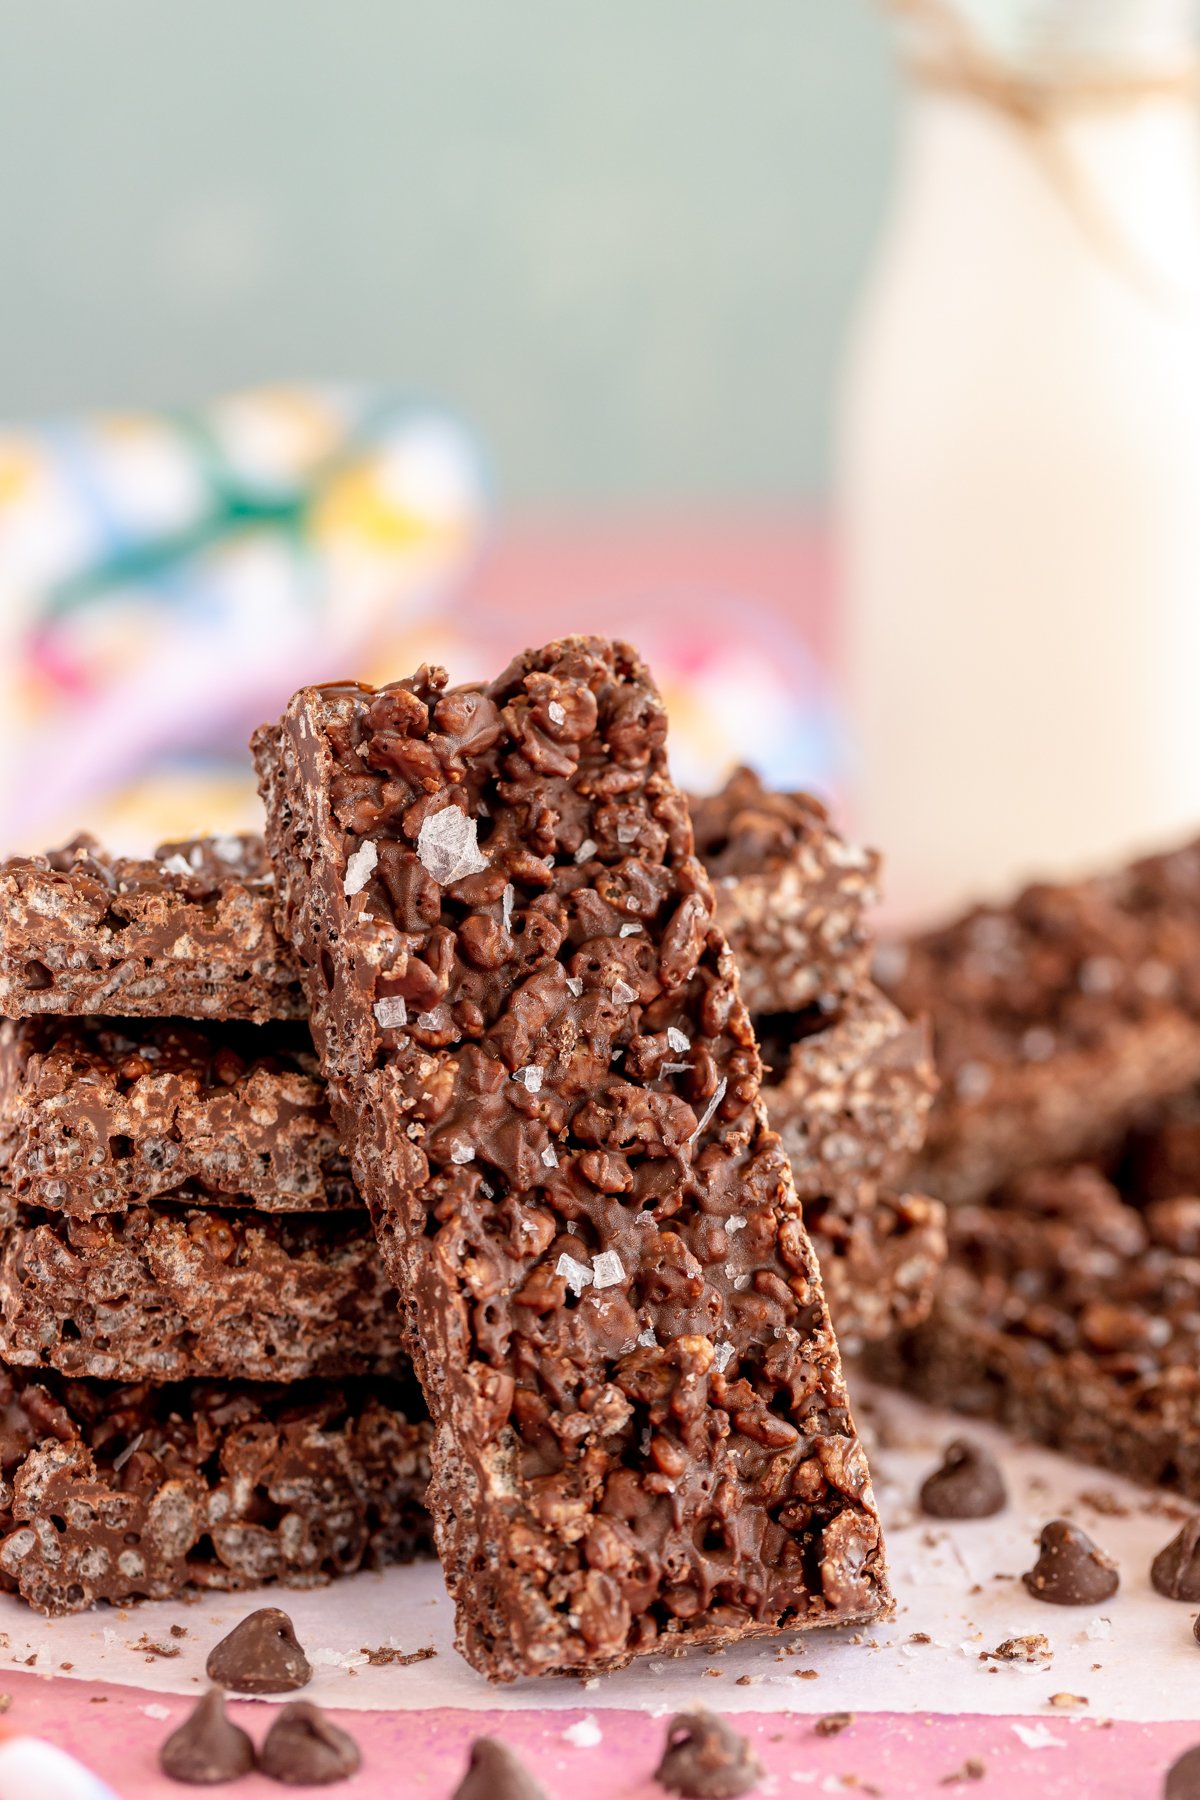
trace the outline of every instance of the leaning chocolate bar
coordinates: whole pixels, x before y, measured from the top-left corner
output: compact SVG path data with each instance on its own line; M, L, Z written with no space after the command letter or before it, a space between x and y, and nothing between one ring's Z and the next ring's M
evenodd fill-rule
M411 1328L412 1347L436 1427L431 1505L465 1655L490 1677L615 1666L664 1644L721 1643L762 1631L872 1619L889 1603L878 1518L788 1160L761 1110L759 1059L682 798L667 776L663 704L633 650L576 638L521 657L492 685L450 690L440 670L377 691L354 684L304 690L255 743L286 933L298 952L331 1097Z
M111 857L86 837L51 855L11 858L0 864L0 1015L97 1014L265 1020L302 1017L303 1005L296 973L273 928L270 869L257 838L221 837L161 846L152 860Z
M878 855L847 844L832 828L823 805L809 794L768 791L751 769L738 769L718 794L690 799L697 853L712 877L717 903L716 921L728 940L738 963L743 998L752 1013L802 1009L824 997L852 994L867 980L873 942L866 915L878 899Z
M81 1610L97 1600L167 1599L198 1589L238 1590L270 1581L308 1588L362 1567L409 1561L429 1548L429 1522L422 1503L428 1476L429 1427L414 1383L276 1385L189 1383L165 1386L76 1381L0 1368L0 1584L50 1615Z
M908 1015L930 1015L942 1087L912 1180L930 1194L953 1201L976 1199L1023 1170L1104 1150L1139 1110L1200 1080L1200 843L1076 884L1030 886L1010 905L980 907L951 924L879 954L877 979Z
M1171 1487L1200 1502L1200 1321L1196 1301L1200 1229L1200 1201L1191 1185L1147 1199L1124 1149L1106 1169L1087 1164L1028 1173L980 1202L949 1209L950 1257L928 1322L869 1352L871 1371L939 1405L994 1419L1067 1453L1144 1482Z
M365 1213L302 1216L270 1215L163 1203L83 1220L21 1210L4 1234L0 1257L0 1362L104 1379L169 1381L206 1376L268 1381L392 1374L405 1366L395 1292L388 1287Z
M44 1018L0 1022L0 1169L19 1201L80 1216L116 1210L182 1189L213 1202L292 1212L359 1204L328 1108L310 1036L304 1024L253 1026L178 1021Z

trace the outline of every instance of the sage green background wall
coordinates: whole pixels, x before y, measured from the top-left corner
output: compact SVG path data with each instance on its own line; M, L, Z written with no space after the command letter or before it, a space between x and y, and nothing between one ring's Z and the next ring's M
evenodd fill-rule
M0 415L19 418L72 407L185 400L235 384L305 374L370 376L449 400L474 421L492 453L503 501L519 508L787 502L823 487L832 363L885 196L895 100L884 30L866 0L0 0Z

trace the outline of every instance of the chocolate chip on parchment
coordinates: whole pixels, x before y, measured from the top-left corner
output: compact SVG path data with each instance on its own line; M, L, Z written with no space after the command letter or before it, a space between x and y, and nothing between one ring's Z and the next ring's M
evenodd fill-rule
M762 1777L762 1768L747 1739L734 1731L723 1719L703 1709L676 1715L668 1728L666 1748L654 1778L665 1790L696 1800L732 1800L750 1791Z
M245 1618L212 1649L206 1662L206 1672L210 1680L223 1688L246 1694L282 1693L302 1687L311 1679L312 1669L296 1637L291 1619L281 1609L270 1607L256 1610Z
M164 1742L159 1753L160 1766L171 1779L183 1783L199 1785L213 1785L231 1781L253 1770L255 1766L255 1751L250 1737L225 1716L223 1693L214 1687L201 1698L187 1718Z
M260 1752L259 1762L262 1773L283 1784L297 1786L327 1785L349 1777L360 1767L361 1754L354 1739L330 1720L311 1702L292 1702L282 1708L267 1734Z
M1116 1565L1079 1527L1059 1518L1047 1524L1041 1532L1038 1558L1033 1568L1021 1577L1031 1596L1050 1603L1064 1605L1096 1605L1114 1595L1119 1585L1119 1573Z
M921 1486L919 1497L922 1509L928 1516L949 1519L966 1519L990 1517L1003 1509L1007 1502L1007 1494L1002 1474L994 1458L980 1446L968 1440L958 1439L946 1445L942 1465L929 1475Z
M500 1740L490 1737L483 1737L475 1741L471 1748L468 1767L451 1800L545 1800L544 1792L509 1747Z
M1169 1768L1164 1781L1163 1800L1200 1800L1200 1746L1195 1746L1182 1754Z
M854 1720L854 1714L847 1712L827 1714L816 1721L813 1728L814 1732L822 1736L833 1736L839 1734L850 1726Z
M1185 1521L1178 1532L1154 1558L1151 1567L1151 1581L1156 1591L1166 1597L1193 1603L1200 1601L1200 1514L1196 1514Z

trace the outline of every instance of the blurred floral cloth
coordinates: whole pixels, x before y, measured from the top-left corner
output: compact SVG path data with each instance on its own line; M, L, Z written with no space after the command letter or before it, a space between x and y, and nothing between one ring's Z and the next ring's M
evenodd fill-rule
M480 456L470 433L446 415L361 389L311 385L246 392L195 410L150 415L104 416L0 435L0 850L30 850L64 839L83 823L112 846L140 851L163 837L237 828L258 816L246 748L248 732L302 682L379 669L419 620L446 607L480 548L487 503Z

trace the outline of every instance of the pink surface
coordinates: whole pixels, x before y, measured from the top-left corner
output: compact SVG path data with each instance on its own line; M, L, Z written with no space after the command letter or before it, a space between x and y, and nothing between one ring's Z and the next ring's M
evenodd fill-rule
M1200 1725L1185 1722L1151 1725L1061 1717L861 1715L836 1736L822 1736L813 1729L820 1712L785 1714L740 1713L735 1724L750 1737L769 1777L766 1792L877 1794L896 1800L961 1791L997 1797L1037 1795L1039 1800L1149 1800L1160 1795L1164 1771L1182 1751L1200 1740ZM469 1745L478 1735L499 1734L524 1758L554 1800L664 1800L652 1778L668 1720L628 1711L576 1712L472 1712L449 1709L391 1713L331 1712L361 1743L364 1766L356 1777L332 1790L348 1800L400 1800L413 1794L448 1800L461 1776ZM188 1711L190 1701L109 1686L11 1673L5 1681L13 1701L5 1725L45 1737L83 1760L125 1800L179 1800L186 1791L157 1771L157 1747ZM271 1708L242 1701L230 1713L259 1741L270 1721ZM232 1800L280 1793L277 1785L257 1775L219 1789ZM571 1724L594 1715L604 1736L595 1747L578 1748L563 1736ZM1057 1743L1031 1749L1018 1737L1016 1726L1048 1733ZM970 1758L984 1762L983 1778L946 1782ZM147 1717L148 1704L170 1717Z

